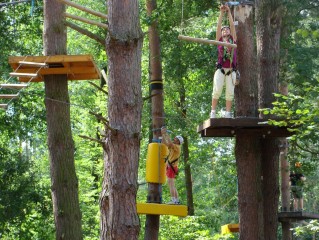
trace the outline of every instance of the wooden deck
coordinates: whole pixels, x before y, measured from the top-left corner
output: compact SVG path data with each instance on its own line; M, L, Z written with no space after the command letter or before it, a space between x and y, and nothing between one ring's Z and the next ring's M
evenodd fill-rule
M13 75L17 76L20 82L29 82L31 79L31 82L39 82L43 81L43 75L65 74L68 76L68 80L85 80L100 79L100 72L97 67L91 55L56 55L52 56L13 56L9 57L9 63L14 71ZM30 74L34 74L37 73L37 76L34 77ZM26 77L22 74L30 75ZM22 76L18 76L19 73Z
M251 118L212 118L205 121L197 127L197 132L199 132L202 137L234 137L238 134L252 135L256 135L264 137L287 137L293 135L293 133L289 131L286 127L280 127L267 124L267 119Z
M310 219L319 219L319 214L315 213L311 213L302 211L297 211L295 212L279 212L278 215L278 219L280 222L295 221L300 221Z

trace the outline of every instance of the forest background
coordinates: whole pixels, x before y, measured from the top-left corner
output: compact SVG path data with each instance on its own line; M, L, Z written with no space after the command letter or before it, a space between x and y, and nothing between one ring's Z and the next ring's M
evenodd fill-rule
M164 81L166 126L176 135L180 134L188 137L190 156L188 162L191 167L195 215L182 218L162 215L159 235L161 239L236 239L238 236L220 236L220 225L238 222L237 195L237 181L234 151L234 139L202 139L196 131L196 127L209 117L213 76L216 58L216 46L182 42L177 39L178 34L214 39L219 8L217 2L207 1L158 1L158 10L150 17L146 16L145 1L140 1L140 14L143 31L147 32L148 26L153 19L158 19L159 25ZM43 83L33 83L21 93L21 98L11 102L8 110L0 113L0 239L54 239L54 223L52 210L44 99ZM288 161L292 164L300 160L307 182L305 189L305 209L310 212L318 212L319 197L318 174L318 145L319 111L318 42L319 38L318 17L319 6L317 1L286 0L283 7L284 22L282 31L280 83L288 83L289 93L287 97L279 96L274 109L277 114L283 114L295 124L302 125L297 130L297 134L289 139ZM73 137L76 147L75 158L77 175L79 179L79 195L83 226L84 239L97 239L99 235L99 199L103 173L103 151L101 146L97 143L83 139L80 135L95 137L100 134L98 128L104 128L89 111L107 115L107 95L94 87L86 81L69 82L69 89ZM43 49L42 33L43 15L42 1L32 1L14 5L0 5L0 65L1 83L14 82L9 76L11 71L8 61L8 56L42 55ZM68 34L68 55L92 54L100 69L106 68L107 58L104 46L89 38L69 29ZM142 131L143 135L140 153L138 202L146 202L147 186L145 182L145 165L147 145L149 141L151 116L149 103L146 99L143 106ZM149 55L147 34L145 34L143 46L142 67L142 89L144 98L149 96ZM182 202L186 204L186 190L183 170L186 166L180 165L181 170L177 180L177 186ZM296 233L303 239L311 238L318 228L313 228L317 223L313 223L297 229ZM105 1L79 1L73 1L104 13ZM93 33L105 38L105 31L96 27L84 25ZM163 188L163 202L169 201L169 194L166 184ZM141 225L140 238L143 240L145 216L140 216ZM68 12L85 17L84 13L70 8ZM186 92L186 104L181 104L181 92ZM107 91L107 87L101 80L95 82ZM187 110L187 116L183 116L183 110Z

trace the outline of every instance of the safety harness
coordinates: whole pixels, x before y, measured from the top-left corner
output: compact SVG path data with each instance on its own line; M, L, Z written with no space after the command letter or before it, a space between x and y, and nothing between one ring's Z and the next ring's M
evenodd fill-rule
M167 161L169 165L172 169L175 175L176 174L177 174L176 170L174 169L173 164L179 160L179 158L176 159L170 162L168 159L168 157L164 160Z

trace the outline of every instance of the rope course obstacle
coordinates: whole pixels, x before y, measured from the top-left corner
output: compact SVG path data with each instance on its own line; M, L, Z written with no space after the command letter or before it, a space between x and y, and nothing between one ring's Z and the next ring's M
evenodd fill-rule
M32 82L43 82L43 75L63 74L67 75L68 80L87 80L100 79L101 75L96 65L93 60L92 56L88 55L57 55L53 56L25 56L9 57L9 63L14 71L10 73L10 78L17 77L19 81L26 84L15 84L8 83L0 84L0 89L9 89L18 90L18 93L14 94L0 94L0 99L11 99L8 103L4 103L0 104L0 108L7 109L8 105L11 100L18 98L21 91L25 88Z
M158 142L153 142L148 145L148 150L146 164L146 181L149 183L156 183L161 184L165 183L166 179L165 170L165 160L169 153L169 151L166 145L162 143ZM164 215L173 215L182 217L186 217L188 214L188 209L186 205L178 205L162 204L161 201L163 199L156 199L158 200L146 203L137 203L136 205L138 214Z

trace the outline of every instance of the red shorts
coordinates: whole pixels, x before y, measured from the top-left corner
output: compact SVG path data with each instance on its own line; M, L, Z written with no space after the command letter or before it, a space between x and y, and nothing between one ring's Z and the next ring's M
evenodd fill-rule
M175 165L172 169L172 167L168 165L166 167L166 176L169 178L175 178L178 171L178 167L176 166ZM174 167L174 171L173 169Z

